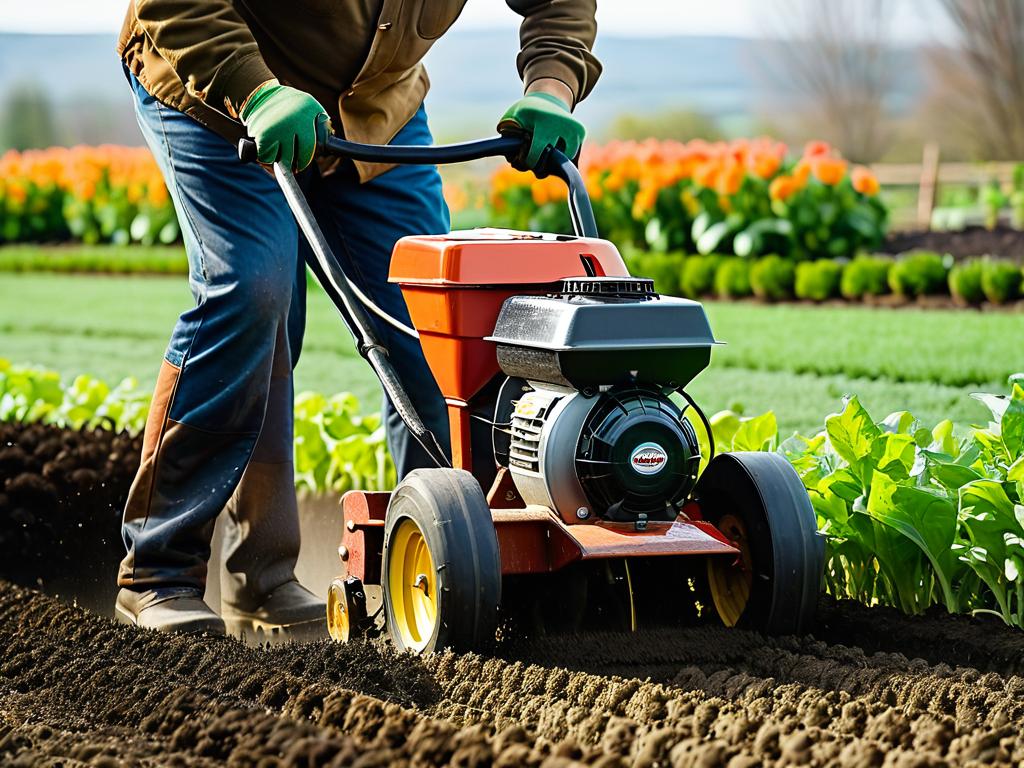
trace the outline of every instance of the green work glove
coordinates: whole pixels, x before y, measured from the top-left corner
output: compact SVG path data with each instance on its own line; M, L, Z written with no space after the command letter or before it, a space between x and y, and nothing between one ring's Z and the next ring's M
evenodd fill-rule
M546 93L530 93L514 103L503 115L498 125L499 132L518 130L530 135L530 141L524 157L514 164L522 170L532 170L537 167L544 152L549 146L553 146L572 158L578 153L585 136L585 127L572 116L569 108L561 99Z
M250 96L241 113L241 119L257 146L257 158L259 162L268 164L279 162L294 170L300 171L306 168L312 161L317 145L325 142L329 131L330 121L325 109L308 93L283 85L268 83L258 89Z

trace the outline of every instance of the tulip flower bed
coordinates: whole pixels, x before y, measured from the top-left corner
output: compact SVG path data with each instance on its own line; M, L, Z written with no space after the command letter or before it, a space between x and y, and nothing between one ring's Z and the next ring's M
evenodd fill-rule
M879 183L867 167L851 166L824 142L810 142L798 158L788 158L786 146L769 138L713 143L695 140L685 144L671 141L621 142L587 147L580 162L594 206L599 231L618 245L659 252L716 253L747 257L773 253L797 259L834 258L879 249L886 233L887 211L878 198ZM563 184L555 178L539 179L503 166L492 178L491 201L493 222L514 228L547 231L569 231Z
M147 244L176 242L180 234L172 203L155 162L147 149L116 146L80 147L5 153L0 159L0 243L8 242L77 240L90 244L105 242L124 244L131 242Z

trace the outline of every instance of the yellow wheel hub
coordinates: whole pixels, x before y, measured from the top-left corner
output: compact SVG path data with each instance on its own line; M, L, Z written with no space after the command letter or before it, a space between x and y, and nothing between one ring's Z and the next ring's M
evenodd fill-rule
M344 586L340 579L335 579L330 586L327 598L327 623L329 635L337 642L348 642L351 636L351 624Z
M735 544L740 551L738 559L734 560L724 556L712 557L708 559L708 577L712 598L719 616L726 626L735 626L739 621L749 600L753 578L752 562L746 528L742 521L734 515L728 514L722 517L717 526L721 532Z
M433 634L438 618L437 573L425 539L418 525L412 519L404 518L392 534L387 578L388 594L395 625L394 629L401 637L402 643L408 648L418 652L425 648Z

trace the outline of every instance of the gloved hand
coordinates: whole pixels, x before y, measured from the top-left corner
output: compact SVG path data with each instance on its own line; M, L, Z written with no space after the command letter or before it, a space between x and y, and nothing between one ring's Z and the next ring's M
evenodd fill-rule
M293 170L300 171L306 168L312 161L317 145L325 142L330 128L330 119L324 108L309 94L297 89L274 83L269 83L260 87L249 97L240 116L250 135L257 144L257 161L268 164L280 161Z
M536 168L545 149L549 146L553 146L572 158L578 153L585 136L585 127L573 117L568 106L558 97L545 93L534 92L525 96L513 104L502 117L498 125L498 131L520 130L530 136L530 141L524 158L514 166L525 165L519 170L531 170Z

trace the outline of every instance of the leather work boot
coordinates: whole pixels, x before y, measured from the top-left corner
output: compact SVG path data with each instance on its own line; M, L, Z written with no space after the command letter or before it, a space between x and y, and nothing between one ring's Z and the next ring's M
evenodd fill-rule
M328 637L326 625L326 608L323 602L293 579L276 588L259 607L252 610L243 610L226 605L223 609L223 617L228 633L250 642L264 642L311 641Z
M225 635L225 622L203 601L201 591L191 587L165 587L138 592L124 587L120 590L115 603L115 619L121 623L169 633L207 633L217 635Z
M285 356L276 356L264 424L253 454L232 497L224 509L221 584L221 612L230 634L256 642L321 639L327 637L325 604L297 582L294 572L300 549L300 532L294 482L292 426L293 411L290 371Z

